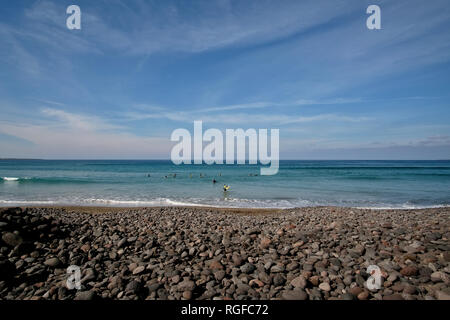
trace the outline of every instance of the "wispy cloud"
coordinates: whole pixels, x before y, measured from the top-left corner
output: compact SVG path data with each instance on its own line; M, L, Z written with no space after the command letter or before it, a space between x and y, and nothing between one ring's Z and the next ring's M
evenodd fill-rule
M293 107L323 105L333 105L361 103L363 100L359 98L336 98L334 99L301 99L291 102L257 102L211 107L198 108L187 111L172 111L167 107L148 105L142 105L132 106L137 111L131 111L121 114L125 120L129 120L133 121L151 119L166 119L179 122L191 122L195 120L202 120L206 122L217 123L255 123L268 122L275 125L307 122L324 121L357 122L371 120L369 117L356 117L332 114L320 114L312 116L298 116L287 114L281 112L273 113L238 113L229 111L276 108L279 110L284 107Z
M52 158L143 158L167 158L172 144L168 137L148 137L138 136L129 132L124 128L116 126L94 117L71 113L55 109L42 109L43 123L21 123L2 121L0 128L0 133L22 139L27 142L26 147L17 148L17 141L14 145L0 140L1 156L18 156Z
M183 112L162 112L146 113L130 112L122 114L123 115L123 119L131 121L139 121L151 119L165 119L176 122L191 123L196 120L200 120L206 123L218 124L245 124L249 126L265 123L273 126L300 123L306 123L326 121L339 122L359 122L373 120L369 117L360 117L332 114L319 114L312 116L298 116L287 114L248 113L219 113L187 112Z

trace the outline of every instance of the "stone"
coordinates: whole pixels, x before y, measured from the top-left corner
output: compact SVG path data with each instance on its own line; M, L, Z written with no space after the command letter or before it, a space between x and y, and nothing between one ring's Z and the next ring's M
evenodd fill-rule
M435 293L436 299L439 300L450 300L450 294L445 293L444 291L438 290Z
M411 295L416 293L417 290L415 286L409 285L405 285L405 288L404 286L403 292L407 294L411 294Z
M220 270L224 268L220 261L216 260L211 260L209 264L209 268L212 270Z
M272 266L270 270L273 273L284 272L285 268L284 265L280 264L275 264L277 265Z
M330 284L326 282L324 282L319 285L319 289L320 289L327 292L331 290Z
M397 294L393 294L391 295L383 296L383 300L404 300L402 296L403 295Z
M307 281L305 277L303 276L299 276L295 278L290 283L293 287L298 288L304 289L307 285Z
M145 266L139 266L135 268L132 273L134 274L132 275L137 275L142 273L145 269Z
M238 267L242 265L243 261L243 260L240 256L236 255L233 255L232 259L233 263L233 266Z
M418 269L416 267L412 266L406 266L400 270L400 273L404 276L413 276L417 275L418 271Z
M447 262L450 262L450 251L447 251L443 252L442 257L443 255L443 259Z
M192 296L192 291L186 290L188 291L184 291L182 295L185 300L191 300Z
M268 238L264 237L264 239L263 237L260 243L260 248L263 249L267 249L270 245L273 242Z
M367 300L369 295L369 292L368 291L364 291L360 293L357 296L358 299L361 300Z
M123 285L123 281L121 277L119 276L114 276L110 281L107 287L110 290L117 288L119 288Z
M433 272L430 276L430 277L433 282L437 282L444 281L445 277L445 274L442 272L436 271L438 272Z
M149 284L147 287L149 293L155 292L156 291L161 287L161 283L157 282L155 283Z
M129 282L126 287L125 290L127 292L137 293L141 288L141 283L139 281L133 280Z
M247 235L259 234L261 232L260 229L256 228L249 228L251 229L247 229L246 232Z
M341 296L341 300L355 300L355 296L350 293L346 293Z
M319 276L313 276L309 278L310 283L314 286L318 286L319 282Z
M294 289L296 290L284 290L281 295L281 298L284 300L307 300L308 296L306 292L304 290L298 289Z
M118 242L117 247L120 248L124 247L127 242L127 240L128 239L124 238L122 239Z
M58 258L54 257L55 258L50 258L46 260L45 260L44 264L50 267L55 267L59 266L61 262L60 261Z
M194 282L195 281L193 281L189 279L185 279L177 285L177 290L180 291L192 291L194 290L196 286Z
M290 272L298 269L299 268L299 264L296 262L294 261L290 263L286 266L286 271Z
M286 279L280 274L278 273L274 276L272 281L274 286L279 286L283 285L286 281Z
M262 287L264 286L264 282L260 281L262 280L256 279L252 279L251 281L250 279L249 285L252 287Z
M241 272L244 273L248 274L253 272L256 269L254 265L250 263L248 263L244 264L244 265L240 267Z
M19 245L23 242L22 238L18 235L14 233L8 232L4 234L3 233L2 239L8 246L15 247Z
M74 300L93 300L95 297L95 292L93 291L81 291L77 292L75 297Z
M219 270L215 272L214 271L214 276L216 280L220 282L225 277L226 273L224 270Z

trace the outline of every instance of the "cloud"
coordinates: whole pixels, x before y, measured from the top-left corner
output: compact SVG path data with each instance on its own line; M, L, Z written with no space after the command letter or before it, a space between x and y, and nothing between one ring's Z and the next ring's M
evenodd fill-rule
M138 121L150 119L166 119L172 121L188 123L192 123L193 121L200 120L206 123L235 124L246 124L249 126L264 123L272 126L293 124L298 123L307 123L327 121L338 122L359 122L373 120L369 117L357 117L332 114L320 114L312 116L299 116L277 113L279 114L257 113L213 113L195 111L193 112L184 112L180 111L176 112L171 112L166 111L162 112L147 113L131 112L123 113L124 119L132 121Z
M40 111L45 115L56 119L57 126L62 127L69 128L72 130L78 130L84 132L91 132L118 129L122 128L119 126L110 124L99 118L92 116L86 116L67 112L62 110L50 108L44 108Z
M446 135L433 135L435 136L431 136L424 138L426 139L418 139L410 141L407 145L410 146L450 146L450 136Z
M99 1L88 6L80 4L82 12L82 32L68 32L65 28L66 13L64 4L53 1L39 1L25 11L26 23L22 29L14 33L18 36L33 39L49 46L54 50L70 52L89 52L102 53L113 50L132 55L145 55L165 51L200 52L235 45L254 45L286 37L295 33L305 31L346 13L349 7L346 1L336 0L330 5L318 7L315 0L281 2L267 1L248 1L244 2L216 1L194 2L187 8L174 1L165 1L164 5L155 5L154 1L141 1L126 3L119 1Z
M125 128L121 128L94 117L65 112L60 110L47 108L42 110L45 123L38 124L30 123L15 123L3 121L0 127L0 133L16 137L27 141L26 145L19 148L5 141L0 141L1 157L29 157L86 159L99 158L127 159L144 158L167 158L172 144L169 138L153 137L143 137L127 132Z
M3 120L0 129L0 133L15 139L0 139L0 157L27 157L71 159L168 159L173 142L168 137L159 137L139 136L128 132L127 127L117 126L99 118L80 114L76 114L57 109L47 108L41 110L42 119L35 123L16 123ZM309 137L304 138L289 136L281 137L280 144L282 155L286 158L324 157L333 158L365 158L361 155L370 155L377 158L402 158L402 152L413 157L426 158L427 153L419 157L420 152L434 152L435 157L445 158L450 156L450 135L435 135L413 140L395 141L371 141L360 142L342 138L316 137ZM321 121L365 121L357 118L343 117L329 114L310 117L300 117L288 120L294 123L303 123ZM208 122L223 122L228 115L222 115L203 121ZM232 116L231 121L238 121L246 118L242 115L236 115L236 119ZM270 117L262 116L254 121L268 121ZM282 117L276 120L287 121L288 117ZM376 154L377 150L381 153ZM430 153L428 157L434 154Z
M307 106L318 105L329 105L350 104L364 101L359 98L350 99L346 98L336 98L334 99L300 99L293 102L260 102L246 103L213 107L208 107L193 109L186 111L171 111L166 107L150 105L139 105L132 107L138 111L129 111L121 114L120 116L129 121L136 121L150 119L165 119L180 122L192 122L196 120L201 120L205 122L230 124L235 123L246 123L248 124L255 123L287 124L323 121L348 122L358 122L372 120L370 117L356 117L331 114L320 114L312 116L297 116L288 114L276 113L237 113L232 111L245 110Z

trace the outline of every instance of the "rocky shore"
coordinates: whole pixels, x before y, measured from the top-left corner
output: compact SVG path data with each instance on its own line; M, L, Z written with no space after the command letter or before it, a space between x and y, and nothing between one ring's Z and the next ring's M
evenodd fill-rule
M75 299L79 300L100 299L226 299L364 300L371 299L381 300L450 299L450 208L441 208L417 210L375 210L323 207L282 210L250 210L178 207L156 208L16 208L0 209L0 299ZM377 265L382 271L381 289L370 291L366 285L368 265ZM79 266L81 271L81 290L69 290L66 285L67 269L71 265Z

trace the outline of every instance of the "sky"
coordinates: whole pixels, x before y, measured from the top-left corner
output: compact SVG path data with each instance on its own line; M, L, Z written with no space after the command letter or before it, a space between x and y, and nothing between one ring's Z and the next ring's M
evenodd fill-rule
M19 0L11 1L1 0L0 5L0 158L89 159L169 159L172 146L170 135L176 128L185 128L193 132L193 120L202 120L204 128L233 129L280 129L280 159L450 159L450 7L447 0L369 0L288 1L248 0L161 1L127 0ZM366 27L367 7L376 3L381 9L381 30L370 30ZM81 8L81 30L68 30L66 8L74 3Z

